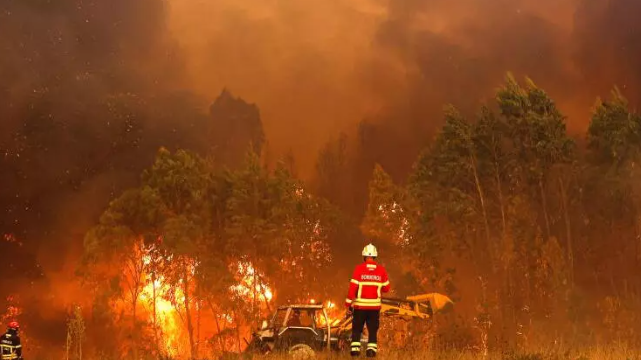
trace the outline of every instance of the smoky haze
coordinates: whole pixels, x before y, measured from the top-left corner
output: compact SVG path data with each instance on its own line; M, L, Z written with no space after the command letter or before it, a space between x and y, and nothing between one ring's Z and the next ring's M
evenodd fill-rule
M419 142L438 124L442 103L450 102L469 110L475 109L480 101L489 96L507 71L514 71L517 76L528 75L550 92L569 116L569 127L577 132L585 129L591 106L597 96L606 94L616 84L633 100L637 100L640 26L634 18L641 5L633 0L573 0L569 1L495 0L484 1L468 0L444 1L440 0L278 1L221 1L175 0L169 2L169 26L185 57L187 85L198 92L212 98L223 85L259 104L271 146L278 154L292 146L306 173L311 170L317 149L339 130L351 131L364 117L391 120L402 139L407 131Z
M552 94L567 115L570 129L577 133L586 129L591 104L617 84L635 105L641 94L641 24L637 20L641 5L637 0L387 0L217 0L1 0L0 5L0 171L0 232L13 234L22 242L16 275L29 268L30 277L57 281L72 272L83 235L113 196L137 181L140 171L149 164L159 146L205 149L209 140L201 130L207 124L206 109L224 87L260 108L269 152L277 157L292 149L303 178L313 179L314 160L323 144L343 130L352 135L360 121L366 118L386 131L375 149L391 167L400 158L394 174L402 177L419 150L439 125L442 105L449 101L469 112L490 96L507 71L529 76ZM18 245L10 243L1 245L10 251ZM71 293L65 287L57 296Z

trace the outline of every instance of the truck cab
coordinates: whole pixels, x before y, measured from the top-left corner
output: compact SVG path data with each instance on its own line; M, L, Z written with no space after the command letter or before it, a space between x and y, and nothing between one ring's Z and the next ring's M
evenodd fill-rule
M253 350L258 350L262 353L281 352L287 352L295 358L308 358L313 357L314 353L330 347L330 338L331 328L327 314L322 305L288 305L279 307L269 321L263 324L262 328L254 334L252 341L249 345Z

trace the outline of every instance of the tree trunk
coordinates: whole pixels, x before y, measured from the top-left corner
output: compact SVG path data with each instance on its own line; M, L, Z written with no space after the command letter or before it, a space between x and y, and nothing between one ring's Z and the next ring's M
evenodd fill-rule
M154 339L155 345L158 352L161 351L159 338L158 334L157 313L157 300L156 281L156 277L155 264L151 274L152 278L152 305L153 317Z
M484 192L482 188L478 174L476 160L474 156L470 156L471 163L476 187L480 202L484 223L486 241L487 246L490 246L491 242L490 237L490 231L488 218L486 208Z
M240 321L236 311L234 311L234 316L236 325L236 329L237 341L238 349L239 353L242 352L241 344L240 327Z
M221 334L221 330L219 322L217 315L217 312L216 312L212 302L211 301L208 297L207 302L210 308L215 321L219 343L221 348L221 352L225 353L225 346L223 341L220 335Z
M498 162L497 163L495 159L495 178L496 182L500 208L502 223L502 236L504 240L507 234L507 230L506 215L501 178L500 179L500 174Z
M132 295L132 336L133 345L132 348L133 356L134 360L138 360L138 342L137 319L137 310L138 290L134 288Z
M263 297L264 302L268 312L270 315L273 311L269 302L266 295L267 286L265 285L265 281L261 278L263 277L258 276L258 282L259 280L261 294ZM274 296L273 292L272 294L272 298Z
M569 269L570 286L573 287L574 285L574 260L572 235L570 219L569 215L568 202L564 181L559 177L559 185L561 192L562 202L566 232L567 250L568 265Z
M258 312L257 307L257 284L256 282L257 278L256 273L257 271L255 265L252 264L253 268L253 278L252 282L253 294L253 298L252 311L255 316Z
M546 236L545 239L548 240L551 234L550 230L549 217L547 207L547 198L544 187L542 175L541 177L540 175L538 183L542 203L542 207L544 218L546 232Z
M198 295L196 302L197 319L196 336L195 351L197 357L199 353L200 338L201 334L201 309L200 298Z
M67 331L66 350L66 356L65 360L69 360L69 353L71 349L72 342L71 337L71 329L69 323L68 323L67 327Z
M194 336L194 330L192 321L191 316L190 302L189 289L189 269L188 262L185 262L184 267L184 302L187 327L189 339L190 351L190 359L194 360L197 355L195 351Z
M508 235L507 214L503 189L503 183L501 179L501 168L496 149L493 149L494 173L496 188L498 196L499 207L501 215L501 263L500 280L501 288L498 293L499 295L499 305L501 308L500 314L504 329L510 321L512 324L515 320L513 313L510 309L513 308L512 280L511 261L510 261L512 254L506 254L512 251L512 246L508 246Z

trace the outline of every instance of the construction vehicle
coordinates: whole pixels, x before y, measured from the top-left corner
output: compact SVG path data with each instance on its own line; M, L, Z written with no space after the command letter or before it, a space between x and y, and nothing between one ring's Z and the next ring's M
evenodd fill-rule
M278 352L290 354L294 359L304 359L313 358L316 352L327 351L334 351L341 352L348 348L351 341L352 316L349 312L343 319L331 321L323 305L309 304L293 304L279 307L270 320L263 322L261 329L253 333L244 353L251 354L266 354ZM403 299L382 298L381 317L395 317L408 320L413 319L429 319L436 313L444 311L453 305L453 301L444 295L436 293L412 296Z

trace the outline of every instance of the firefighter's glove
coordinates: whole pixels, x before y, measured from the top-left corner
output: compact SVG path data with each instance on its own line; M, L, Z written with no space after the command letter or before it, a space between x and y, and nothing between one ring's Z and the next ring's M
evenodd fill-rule
M347 309L346 313L345 318L351 317L353 314L353 307L351 306Z

